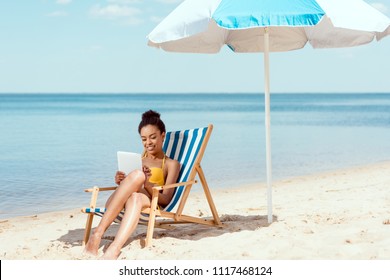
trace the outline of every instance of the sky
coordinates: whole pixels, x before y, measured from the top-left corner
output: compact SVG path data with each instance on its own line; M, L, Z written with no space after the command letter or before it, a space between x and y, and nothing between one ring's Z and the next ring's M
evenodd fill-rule
M264 77L263 54L238 54L231 51L225 46L219 54L187 54L169 53L147 46L147 36L159 22L183 1L180 0L0 0L0 93L189 93L207 92L224 93L233 93L237 92L260 93L264 92ZM390 92L390 35L381 41L358 47L326 50L315 50L308 44L304 49L283 53L272 53L270 57L271 92L279 93L334 92ZM366 1L390 17L390 0Z

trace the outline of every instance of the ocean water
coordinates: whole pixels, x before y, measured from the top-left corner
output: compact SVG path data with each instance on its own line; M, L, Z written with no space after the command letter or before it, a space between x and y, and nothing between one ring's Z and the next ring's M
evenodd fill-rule
M150 108L160 112L168 130L178 130L214 124L214 129L202 163L209 184L212 189L235 187L244 184L266 181L265 152L264 98L261 94L23 94L0 94L0 219L21 215L33 215L38 213L77 208L89 204L90 195L82 191L95 185L112 186L117 166L116 151L120 150L142 152L142 146L137 130L141 114ZM273 94L271 98L271 127L273 180L390 160L390 94ZM106 198L103 194L99 199L102 204Z

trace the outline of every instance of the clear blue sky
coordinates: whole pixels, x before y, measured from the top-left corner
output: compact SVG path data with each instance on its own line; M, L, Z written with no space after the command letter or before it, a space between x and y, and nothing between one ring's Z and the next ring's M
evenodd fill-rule
M235 54L226 47L219 53L214 55L169 53L148 47L146 37L151 30L182 1L175 0L0 0L0 93L19 92L33 93L64 92L120 92L263 92L263 54ZM313 50L309 44L304 49L291 52L271 54L271 92L390 92L390 35L380 42L354 48L326 50ZM390 0L366 0L390 17Z

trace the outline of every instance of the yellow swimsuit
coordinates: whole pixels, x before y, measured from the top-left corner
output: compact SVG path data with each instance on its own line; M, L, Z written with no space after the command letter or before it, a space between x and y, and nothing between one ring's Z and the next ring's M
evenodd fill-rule
M161 168L157 167L152 167L148 168L151 170L151 177L149 178L149 182L159 186L163 186L165 183L164 175L163 170L165 162L166 155L164 155L162 162L162 166ZM146 152L144 156L145 158L146 156Z

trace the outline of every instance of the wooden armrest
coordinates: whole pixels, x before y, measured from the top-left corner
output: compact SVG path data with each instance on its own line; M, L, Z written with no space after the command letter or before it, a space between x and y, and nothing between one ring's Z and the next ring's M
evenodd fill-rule
M191 181L183 182L172 184L161 186L156 186L152 188L155 189L162 190L164 189L175 188L179 186L185 185L189 185L197 183L197 180L193 180ZM97 188L99 192L100 191L107 191L114 190L118 188L118 186L114 186L110 187L97 187L86 189L85 188L84 192L93 192L94 188Z
M114 186L110 187L94 187L98 189L98 191L107 191L114 190L119 186ZM85 189L84 192L93 192L94 188L88 188L90 189Z
M195 180L191 181L183 182L172 184L161 186L157 186L153 187L153 189L160 190L172 188L174 188L184 185L189 185L197 183L197 181Z

